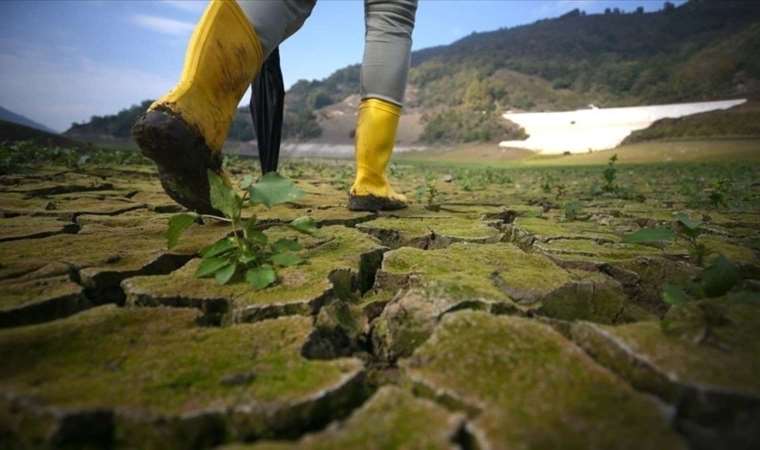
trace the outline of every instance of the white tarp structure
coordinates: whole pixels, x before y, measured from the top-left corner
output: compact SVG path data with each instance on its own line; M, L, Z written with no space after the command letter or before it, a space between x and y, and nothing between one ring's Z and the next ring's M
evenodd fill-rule
M676 118L698 113L729 108L744 103L746 99L734 100L649 106L600 109L596 108L565 112L523 113L505 113L503 117L522 126L530 136L526 141L502 141L499 147L527 149L537 151L542 154L560 154L564 152L581 153L590 150L602 150L616 147L633 131L646 128L655 121L665 118Z

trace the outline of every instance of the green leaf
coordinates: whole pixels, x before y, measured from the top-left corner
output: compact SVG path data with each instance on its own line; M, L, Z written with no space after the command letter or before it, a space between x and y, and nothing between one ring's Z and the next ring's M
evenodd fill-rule
M261 231L254 228L248 227L246 231L247 236L250 241L259 245L263 245L267 244L268 240L268 236Z
M307 216L302 216L292 221L289 225L292 228L300 232L311 235L316 231L316 222L311 217Z
M673 285L669 283L666 283L663 288L662 294L662 298L665 303L672 305L677 305L682 304L687 302L691 299L685 291L680 287Z
M712 264L705 269L702 274L702 283L705 295L708 297L718 297L730 291L741 279L737 267L722 255L720 255L714 260Z
M238 259L239 262L244 265L248 265L252 262L256 261L258 258L255 254L248 252L244 252L246 253L241 254Z
M270 265L263 265L257 268L249 269L246 273L246 280L256 289L262 289L272 284L276 281L276 273Z
M236 248L235 240L229 237L226 237L219 240L213 244L205 248L200 252L201 256L205 258L217 256Z
M211 170L207 170L210 192L210 199L212 206L222 212L226 217L231 218L239 217L240 211L240 199L231 187L227 186L222 178Z
M196 278L201 278L208 277L212 275L230 263L227 258L219 257L211 257L209 258L204 258L198 268L195 274Z
M645 228L623 237L623 242L633 244L652 244L673 241L676 237L675 233L670 228Z
M297 251L301 250L302 246L298 241L291 239L286 239L282 238L275 242L272 246L273 251L276 253L281 253L287 251Z
M703 223L701 220L692 220L686 213L680 213L676 216L676 220L685 227L690 230L693 231L697 230Z
M218 283L223 285L228 283L234 276L237 270L237 263L234 262L226 266L215 272L215 278Z
M246 189L252 185L254 181L253 177L250 175L245 175L239 185L241 189Z
M185 213L172 216L169 220L168 227L166 234L167 242L167 248L170 249L176 246L182 233L194 223L197 217L195 214L189 214Z
M268 242L268 238L266 234L256 228L257 222L255 216L244 220L242 223L245 235L249 241L259 245L264 245Z
M283 253L278 253L273 255L271 259L274 264L284 267L294 266L302 262L302 258L296 254L292 252L285 252Z
M250 200L252 204L263 204L270 208L274 205L282 203L294 201L303 196L304 192L300 189L289 179L280 175L275 172L269 172L262 177L257 183L248 188L250 195Z

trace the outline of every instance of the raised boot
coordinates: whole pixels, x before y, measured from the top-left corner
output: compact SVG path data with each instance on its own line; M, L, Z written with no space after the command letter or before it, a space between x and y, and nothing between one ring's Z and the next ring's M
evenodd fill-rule
M261 44L254 30L235 0L213 0L206 9L189 42L182 74L177 85L149 107L148 111L138 119L132 130L133 137L144 155L156 163L163 188L171 198L187 208L203 213L216 213L210 202L207 169L221 174L222 158L221 150L240 99L262 64L263 53Z
M370 98L362 101L359 108L356 132L356 179L349 193L348 209L357 211L398 210L406 207L406 197L395 192L391 187L385 173L392 153L401 110L399 106L386 101L374 98Z

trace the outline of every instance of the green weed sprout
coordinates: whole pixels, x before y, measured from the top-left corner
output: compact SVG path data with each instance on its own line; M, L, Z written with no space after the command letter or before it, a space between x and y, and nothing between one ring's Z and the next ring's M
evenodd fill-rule
M426 202L426 208L432 210L438 210L439 206L436 203L439 192L436 186L436 178L434 174L427 174L425 178L425 184L417 188L415 192L415 197L420 204L424 199Z
M243 206L247 202L251 205L263 205L270 209L273 205L294 201L304 194L292 181L274 172L267 173L255 185L250 175L244 178L240 186L246 193L241 197L214 172L208 171L211 204L224 215L231 225L231 234L203 249L200 254L202 260L195 274L199 278L214 277L219 284L226 284L241 276L256 289L262 289L275 283L277 279L277 268L293 266L301 263L302 259L297 253L302 247L296 239L282 239L272 242L266 234L257 228L257 220L255 215L244 219L241 214ZM168 249L176 246L182 233L200 217L193 213L183 213L171 217L166 235ZM289 224L290 228L305 234L313 234L316 229L313 219L305 216L294 220Z
M576 201L570 201L565 204L563 210L564 221L573 221L580 220L588 218L588 215L585 214L583 210L583 206L580 202Z
M633 233L623 237L623 242L626 243L648 245L662 248L668 243L675 241L679 237L686 242L690 256L697 265L702 266L707 255L707 249L704 244L698 241L699 236L703 233L704 229L702 228L703 222L700 220L691 219L686 213L679 213L676 217L670 228L663 227L651 228L644 228Z
M615 185L615 181L617 177L617 169L615 165L618 158L616 153L609 159L608 164L603 173L604 182L603 189L606 192L614 192L617 190L617 186Z
M684 286L680 286L668 283L665 284L661 295L664 302L671 305L678 305L692 301L707 298L715 298L725 295L740 283L742 279L738 267L722 255L719 255L712 263L701 272L696 281L691 281ZM736 296L743 300L746 293L738 292Z

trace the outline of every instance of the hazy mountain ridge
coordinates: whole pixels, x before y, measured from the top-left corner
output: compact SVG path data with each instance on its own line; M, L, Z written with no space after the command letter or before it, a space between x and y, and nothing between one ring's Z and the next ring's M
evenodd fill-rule
M9 145L12 143L22 141L28 141L41 146L48 147L79 148L90 148L89 145L54 132L49 132L25 125L0 119L0 144Z
M49 133L57 133L56 131L44 125L34 121L24 116L4 108L0 106L0 120L3 121L17 124L32 128Z

